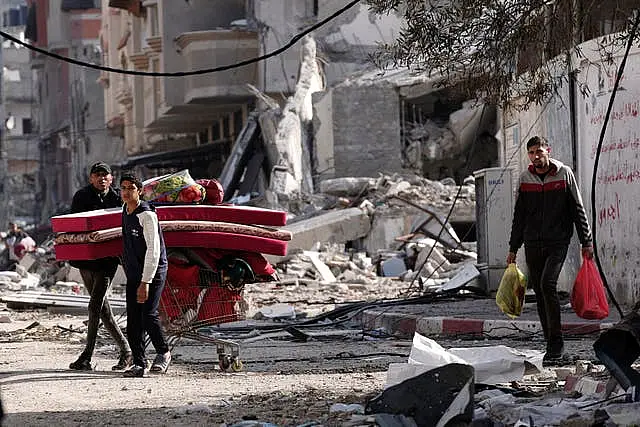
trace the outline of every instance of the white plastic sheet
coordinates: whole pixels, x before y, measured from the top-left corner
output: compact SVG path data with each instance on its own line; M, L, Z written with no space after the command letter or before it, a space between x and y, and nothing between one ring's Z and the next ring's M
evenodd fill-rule
M475 370L475 383L490 384L505 383L522 379L528 366L542 372L542 364L543 352L534 350L518 350L505 346L498 346L463 348L454 348L447 351L435 341L416 333L415 334L408 364L397 363L389 365L386 388L432 369L450 363L459 363L471 365Z

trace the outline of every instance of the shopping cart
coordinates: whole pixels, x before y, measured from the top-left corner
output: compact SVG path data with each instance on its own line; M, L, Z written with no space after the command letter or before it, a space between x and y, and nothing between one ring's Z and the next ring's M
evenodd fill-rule
M191 339L216 345L220 370L239 372L244 368L239 356L239 344L233 341L213 337L203 332L206 327L245 319L247 305L242 296L245 283L255 282L255 274L247 262L238 258L227 258L218 263L218 272L196 265L183 265L170 263L167 280L160 300L160 313L165 331L170 343L175 347L182 338Z

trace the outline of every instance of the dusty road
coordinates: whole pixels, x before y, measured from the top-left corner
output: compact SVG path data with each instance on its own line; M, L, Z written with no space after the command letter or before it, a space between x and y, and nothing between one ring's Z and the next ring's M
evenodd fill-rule
M7 416L5 426L49 426L124 425L149 426L232 425L249 419L285 426L296 426L308 423L320 423L324 425L343 425L350 415L331 413L329 409L333 403L364 403L383 389L389 362L406 362L411 348L410 341L362 335L362 331L345 323L340 331L326 327L314 329L317 335L307 342L295 342L285 333L257 336L249 331L229 336L242 341L241 354L245 369L238 373L220 372L215 346L198 341L180 341L173 350L174 362L166 375L153 375L140 379L128 379L110 370L116 359L116 348L107 337L101 336L93 360L97 370L90 372L73 372L66 368L80 353L85 335L84 321L86 316L55 315L44 312L0 310L0 386ZM334 309L335 292L316 290L313 295L290 287L279 289L262 286L263 293L252 292L253 308L288 299L297 299L320 301L315 307L305 303L299 312L318 312ZM472 341L437 339L444 348L502 344L518 348L543 349L544 341L535 337L529 340ZM585 359L592 359L592 337L567 341L569 351ZM367 287L351 289L345 286L345 300L365 299L353 289L364 294ZM374 291L392 294L394 288L376 286Z
M304 343L269 340L260 340L243 346L241 352L245 370L240 373L223 373L218 368L215 347L198 341L183 342L174 347L174 362L166 375L153 375L140 379L128 379L110 371L116 355L115 348L103 339L93 359L97 369L92 372L73 372L65 369L82 348L79 341L83 334L62 331L56 325L71 329L80 327L83 317L57 317L44 314L40 320L41 325L24 332L22 328L32 323L31 319L5 324L0 351L0 384L4 406L7 413L6 426L42 425L135 425L140 426L233 424L249 418L281 425L296 425L311 421L318 421L331 424L329 408L333 403L362 403L383 388L387 363L405 361L410 349L410 342L393 340L363 340L355 335L314 340Z

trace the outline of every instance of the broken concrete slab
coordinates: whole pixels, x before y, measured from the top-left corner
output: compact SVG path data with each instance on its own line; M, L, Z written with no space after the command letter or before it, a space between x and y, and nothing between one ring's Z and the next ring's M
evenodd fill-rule
M466 285L471 283L480 276L479 270L471 263L465 263L448 282L443 285L442 291L452 291L460 289Z
M51 307L55 307L57 312L63 312L66 308L71 313L76 313L79 309L87 311L90 296L68 294L66 295L35 291L26 291L24 292L16 293L5 295L0 297L0 301L6 303L8 308L15 309L42 308L47 309ZM120 298L115 298L109 297L108 299L114 313L121 313L125 311L125 300Z
M413 417L418 425L426 426L445 427L449 422L470 423L473 417L474 371L473 367L464 364L452 363L431 370L394 386L388 388L379 395L367 403L366 414L382 413L401 414Z
M347 208L349 209L331 211L311 218L286 225L282 229L290 231L293 236L288 245L288 250L292 251L297 249L308 250L312 249L316 243L320 242L325 243L344 243L365 237L369 232L371 228L370 219L366 212L358 208Z
M428 257L430 261L433 261L440 271L450 269L451 265L450 263L442 253L440 249L439 250L440 245L436 244L435 240L429 238L419 239L415 246L411 245L411 247L419 251L415 262L416 266L422 265Z
M325 263L320 260L318 252L310 251L304 251L304 255L308 257L311 261L314 267L320 276L320 281L327 283L334 283L337 279L331 270Z
M324 180L320 182L319 188L321 193L327 194L339 197L350 197L361 196L366 191L375 188L376 180L375 178L365 177L345 177L343 178L337 178Z

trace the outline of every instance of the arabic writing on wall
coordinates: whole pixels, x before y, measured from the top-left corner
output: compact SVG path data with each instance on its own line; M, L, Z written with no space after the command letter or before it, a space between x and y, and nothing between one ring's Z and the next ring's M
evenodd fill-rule
M624 103L621 108L613 109L610 116L610 121L618 121L630 118L637 118L639 113L640 101L636 100L637 101L628 102ZM589 121L591 125L603 125L606 113L606 109L604 106L600 106L590 115Z
M620 199L618 194L616 191L615 196L615 201L604 207L600 209L598 217L598 223L600 227L605 222L611 221L615 221L620 219Z
M601 154L607 153L615 151L632 150L640 150L640 137L634 132L626 137L620 138L616 141L604 141L604 142L601 148ZM597 147L597 141L592 142L590 158L593 159L595 158Z

